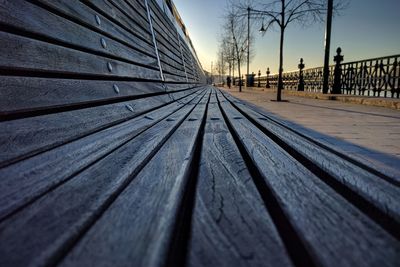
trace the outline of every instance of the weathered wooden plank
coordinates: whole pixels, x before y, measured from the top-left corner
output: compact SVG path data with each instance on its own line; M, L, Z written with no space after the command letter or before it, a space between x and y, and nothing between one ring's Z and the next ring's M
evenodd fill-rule
M186 91L140 99L112 104L77 110L21 119L17 120L5 121L0 124L2 131L0 131L0 148L2 152L0 155L0 166L4 166L33 155L82 137L89 134L125 121L144 113L163 106L197 91L199 89L191 89L190 91Z
M168 64L163 63L165 62L161 62L162 67L163 69L163 73L164 71L171 74L180 76L184 77L186 76L183 67L179 69L174 68L176 67L172 67Z
M177 55L169 51L162 43L158 43L158 47L161 61L177 68L183 68L182 63L183 65L182 57L181 59L180 55Z
M13 27L13 30L19 32L19 34L26 35L28 31L30 36L37 38L48 38L48 41L61 45L72 46L76 49L80 49L87 52L100 53L104 56L110 56L115 59L125 61L130 61L135 64L137 63L157 68L158 65L156 57L151 57L140 52L132 49L103 35L86 28L66 19L56 15L42 8L22 0L17 0L13 1L5 1L0 4L0 22L7 26ZM102 45L102 41L105 46Z
M205 111L207 97L189 115L150 162L145 167L87 234L83 237L81 241L63 261L61 266L73 266L77 264L113 265L120 266L128 262L134 266L162 266L168 257L171 242L175 237L175 228L178 223L179 213L185 203L185 195L188 189L194 181L194 177L190 175L193 167L193 159L200 135L201 125ZM113 253L111 248L116 249L119 253Z
M147 23L142 25L147 25L148 21L147 10L143 2L145 1L143 1L139 2L134 0L108 0L110 1L116 6L118 6L121 11L125 10L128 15L126 16L130 17L135 20L135 16L140 16L140 19L145 22ZM149 30L148 26L146 30Z
M34 77L4 76L0 79L0 120L13 116L28 114L43 110L66 108L81 107L84 105L95 105L120 99L122 101L127 98L142 97L153 94L165 92L170 92L194 88L194 85L184 84L166 84L151 82L136 82L87 80L65 79L58 79Z
M154 10L152 10L151 15L152 15L153 23L153 27L159 38L159 41L163 42L165 46L166 46L172 50L175 54L179 54L180 53L178 40L177 38L177 34L176 30L174 26L171 26L174 28L166 28L160 21L160 20L157 15L154 14Z
M33 3L43 6L51 11L88 28L94 31L98 32L124 44L127 46L145 53L150 56L154 56L154 46L151 42L145 41L126 29L120 25L115 24L113 20L106 17L77 0L38 0ZM97 24L99 20L100 24Z
M165 37L154 25L155 30L155 34L157 42L159 49L163 50L169 54L167 55L172 55L175 57L173 58L177 58L181 59L180 62L182 62L181 55L179 50L179 46L174 46L176 45L171 44L167 37Z
M157 35L158 41L160 42L172 52L176 55L180 55L180 51L179 46L174 38L176 38L176 33L175 31L175 36L173 33L167 32L158 25L159 24L154 23L153 26L154 30Z
M219 93L219 100L229 123L233 128L233 132L237 137L260 174L260 180L264 182L262 194L267 194L276 201L289 224L293 229L296 235L288 236L292 239L296 236L316 266L397 266L400 243L369 218L349 203L293 158L253 125L228 103Z
M186 79L187 78L183 76L179 76L174 74L165 73L164 76L165 80L169 82L187 82Z
M0 169L0 177L2 177L0 184L0 190L1 194L0 201L0 219L2 219L38 197L71 177L96 161L110 153L142 132L151 127L180 109L190 101L195 99L196 96L188 97L135 118L128 121L89 135L78 140L45 152L34 157Z
M8 33L0 32L0 38L2 41L0 48L0 53L2 56L0 63L0 71L12 72L12 70L17 71L30 71L65 74L70 75L87 75L100 76L134 78L160 80L159 70L131 64L83 52L73 49L55 45L40 41Z
M186 105L176 112L153 126L100 160L22 210L0 223L1 243L7 242L7 246L0 246L0 258L3 266L46 265L54 265L100 217L104 219L104 212L124 190L131 182L136 183L135 176L150 160L179 126L201 97L190 105ZM117 259L117 255L122 255L123 251L115 253L110 249L109 253ZM145 215L152 210L147 208L143 210ZM133 243L126 251L130 251L135 247ZM136 229L135 225L130 222L128 224ZM170 161L164 161L169 168ZM157 176L151 178L158 180ZM169 193L176 192L168 190ZM152 193L150 197L155 197ZM135 206L139 202L134 202Z
M159 51L160 59L161 63L164 64L169 65L167 66L178 70L184 71L184 69L182 63L179 63L174 59L166 55L163 51Z
M158 34L163 36L167 42L169 44L175 49L179 47L179 43L176 29L174 24L172 24L166 16L163 11L160 10L159 6L151 1L148 1L151 12L152 22L153 20L153 26L154 28Z
M132 9L130 5L129 5L123 0L107 0L107 2L111 3L114 7L128 18L138 25L137 27L133 28L135 31L138 26L142 28L146 31L149 36L151 36L150 24L149 23L147 15L147 10L141 7L138 8L140 9Z
M124 1L129 5L130 5L132 9L137 10L142 10L146 11L147 10L145 4L143 0L122 0ZM145 18L147 22L147 14L143 14L139 12Z
M267 117L262 115L247 107L240 102L234 103L234 105L244 112L254 120L258 122L264 129L271 132L299 153L311 161L335 179L339 183L353 191L353 194L358 194L367 201L370 205L374 206L391 219L388 220L395 220L400 226L400 188L394 184L388 183L381 178L338 156L313 143L301 136L292 132L286 128L278 124ZM223 95L231 101L233 101L232 98L225 94Z
M165 89L161 83L147 82L100 81L92 80L59 79L32 77L4 76L0 79L0 117L3 117L20 112L24 112L76 105L80 105L105 101L112 99L123 99L127 97L140 96L144 96L149 94L165 92ZM180 86L179 89L185 89L185 86ZM191 87L186 84L186 88Z
M254 184L250 173L225 123L218 106L215 94L210 100L204 134L197 186L195 206L193 212L189 247L189 254L187 266L293 266L272 220Z
M132 34L137 36L141 38L150 44L152 43L151 32L149 26L146 21L142 25L137 22L139 21L135 21L129 16L128 16L122 12L111 3L105 0L85 0L84 3L89 5L92 8L103 15L107 17L115 23L121 25L126 30Z
M176 36L177 33L175 29L175 26L170 20L164 12L160 8L158 4L151 0L148 1L150 8L152 12L152 16L155 23L159 28L164 30L167 34L165 35L170 36L174 36L174 38L171 38L171 43L175 45L174 46L178 47L179 43L177 39L175 39L177 35Z

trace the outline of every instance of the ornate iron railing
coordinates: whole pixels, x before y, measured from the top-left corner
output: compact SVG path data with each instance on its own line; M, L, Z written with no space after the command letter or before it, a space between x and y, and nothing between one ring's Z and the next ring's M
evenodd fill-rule
M350 95L362 95L380 97L400 97L400 55L389 56L345 63L341 63L343 57L339 54L338 60L335 65L330 65L329 85L330 93L334 87L335 69L338 68L336 72L340 79L335 92ZM283 74L283 79L284 89L291 90L298 90L303 88L299 86L300 82L300 75L302 71L304 84L304 90L314 92L322 92L323 78L323 67L316 67L318 68L302 69L298 71L287 72ZM268 75L256 76L254 86L267 87L276 88L278 83L278 74Z

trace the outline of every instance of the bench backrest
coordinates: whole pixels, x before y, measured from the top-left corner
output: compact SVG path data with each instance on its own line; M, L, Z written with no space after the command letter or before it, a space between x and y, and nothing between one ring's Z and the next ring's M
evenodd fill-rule
M171 20L155 0L92 0L88 1L66 0L41 0L35 1L7 0L0 2L0 74L0 116L2 120L12 119L114 102L130 97L185 89L204 82L204 75L186 37L181 34L177 23Z

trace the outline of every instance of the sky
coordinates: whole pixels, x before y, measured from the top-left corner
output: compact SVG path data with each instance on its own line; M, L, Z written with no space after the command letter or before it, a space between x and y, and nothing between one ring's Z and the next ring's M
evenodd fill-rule
M344 62L400 54L400 0L350 0L349 6L340 15L333 17L331 49L331 65L337 47L341 46ZM173 0L186 26L204 70L210 71L212 61L216 62L218 47L218 39L222 31L221 26L223 22L223 12L226 6L227 0ZM323 66L325 23L317 23L311 26L303 27L293 23L288 26L285 34L284 53L284 71L296 70L300 58L304 58L306 68ZM268 66L272 73L276 73L278 69L279 49L279 33L277 28L268 32L262 37L258 32L260 26L253 27L255 38L253 43L255 50L255 57L250 64L250 72L257 73L259 69L264 74ZM245 67L241 70L245 71Z

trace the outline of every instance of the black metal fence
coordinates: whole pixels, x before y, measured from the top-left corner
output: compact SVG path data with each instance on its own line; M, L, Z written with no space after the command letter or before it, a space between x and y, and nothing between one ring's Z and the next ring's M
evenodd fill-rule
M360 95L380 97L394 97L399 98L400 94L400 55L389 56L345 63L341 63L344 57L340 54L341 50L337 49L338 54L335 57L336 64L330 66L329 85L329 92L353 95ZM305 69L302 60L299 65L299 71L285 72L283 78L284 89L317 92L322 92L323 80L323 67ZM269 70L266 71L267 75L257 75L254 79L254 86L272 88L276 88L278 83L278 74L269 75ZM239 79L235 79L237 84ZM337 80L335 84L335 76Z

